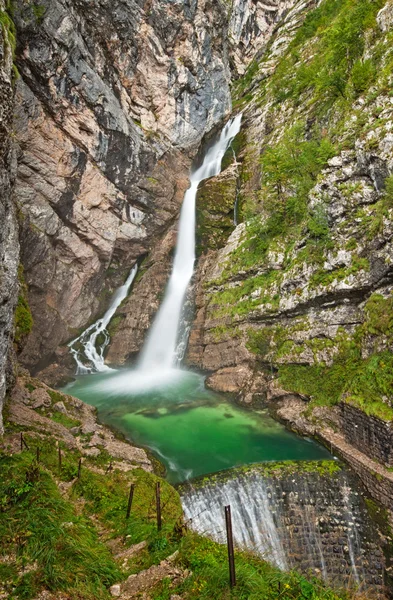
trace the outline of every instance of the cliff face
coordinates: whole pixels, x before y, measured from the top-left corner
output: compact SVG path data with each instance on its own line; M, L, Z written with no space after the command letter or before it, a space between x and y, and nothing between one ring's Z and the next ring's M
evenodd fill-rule
M1 0L0 5L0 144L0 435L3 430L1 411L6 390L7 364L12 345L13 323L13 315L18 295L18 289L17 272L19 260L19 250L16 212L11 197L13 170L10 137L12 122L13 103L12 70L13 61L12 57L13 35L12 23L5 12L5 3Z
M293 393L312 398L314 404L332 404L344 400L384 419L391 420L393 395L391 380L393 262L392 251L393 152L391 78L392 3L360 1L358 8L326 0L316 9L314 3L298 3L287 15L260 60L254 63L235 87L235 99L244 112L244 127L237 159L240 216L243 222L235 228L226 246L202 254L197 275L196 318L191 336L188 359L190 364L213 372L208 382L214 389L235 392L245 401L278 399ZM211 180L210 191L219 202L222 181Z
M18 142L18 175L15 193L22 215L22 255L34 325L20 358L24 365L36 372L55 359L54 351L104 309L110 292L123 281L135 260L150 249L177 216L186 185L190 159L203 135L225 116L230 109L229 76L226 55L227 14L221 3L155 2L102 2L96 6L89 2L44 1L38 6L17 1L14 13L18 39L17 65L22 76L17 85L16 108L16 135Z
M141 347L151 321L159 306L166 283L170 274L172 254L176 238L176 224L162 236L142 265L141 271L132 294L120 309L111 330L112 340L107 359L110 364L122 364L133 359ZM232 77L236 77L245 70L245 66L267 45L277 24L282 20L289 9L295 4L295 0L275 0L267 4L250 0L234 0L221 3L225 18L221 25L224 29L225 46L217 46L218 55L225 61ZM213 4L206 4L205 10L209 10L212 19L220 3ZM217 209L219 214L222 214L221 201L210 207L212 214ZM228 226L228 215L232 209L228 206L222 211ZM226 191L226 197L235 192L236 184L234 188ZM198 243L202 247L207 242L203 236ZM203 9L204 4L195 2L198 9ZM184 179L182 190L188 185L188 179ZM228 227L219 237L227 237ZM213 238L218 232L216 227L211 233ZM232 221L229 216L229 231ZM202 134L206 130L199 130ZM184 177L188 174L183 171ZM233 198L227 201L234 202Z

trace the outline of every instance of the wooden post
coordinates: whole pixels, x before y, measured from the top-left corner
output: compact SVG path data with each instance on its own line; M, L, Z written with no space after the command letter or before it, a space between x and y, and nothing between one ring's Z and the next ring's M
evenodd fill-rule
M132 505L133 498L135 486L135 484L131 484L130 489L128 503L126 516L127 520L130 516Z
M233 539L232 528L231 511L230 506L225 506L225 513L226 527L227 537L228 557L229 565L230 583L230 587L233 588L236 584L235 562L234 557L234 552Z
M160 486L160 482L156 482L156 502L157 522L157 530L161 532L162 526L161 503Z
M78 469L78 473L77 478L80 479L81 473L82 459L80 456L79 460Z
M61 449L59 445L58 452L58 459L59 467L59 471L61 471L62 465L62 458Z
M21 445L21 451L23 451L23 446L28 450L29 450L29 446L28 445L24 438L22 431L20 435Z
M38 446L37 445L36 452L36 458L38 464L40 461L40 450Z

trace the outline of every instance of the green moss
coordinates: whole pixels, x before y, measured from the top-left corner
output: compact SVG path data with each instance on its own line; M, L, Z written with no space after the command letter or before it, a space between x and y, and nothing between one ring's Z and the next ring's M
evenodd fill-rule
M78 420L70 417L60 412L56 411L55 411L51 417L52 420L62 425L67 428L70 428L75 427L81 425L81 422Z
M41 24L43 20L47 10L45 6L40 4L34 3L33 3L31 7L34 15L37 22L37 24Z
M352 264L349 266L326 271L322 269L315 272L310 279L310 287L327 286L336 281L341 281L347 279L350 275L355 275L360 271L369 271L370 266L367 258L362 258L356 255L352 255Z
M383 396L393 401L393 385L391 374L393 367L393 356L387 351L376 354L367 359L362 359L360 351L353 342L348 342L347 348L342 349L330 367L320 364L306 366L294 364L279 366L279 381L284 388L310 397L314 404L325 405L333 405L343 400L350 403L359 408L367 414L372 415L387 421L393 420L393 409L382 400Z
M5 40L6 44L6 50L8 41L8 46L14 57L16 46L16 31L15 26L11 17L8 10L4 11L0 10L0 23Z
M15 310L14 321L15 330L14 339L18 346L22 345L23 341L31 331L33 326L33 320L27 297L27 287L24 278L22 265L19 265L18 274L20 289L17 306Z
M268 310L274 311L278 307L279 297L276 288L283 275L280 271L271 270L266 273L241 281L236 287L227 286L221 291L211 293L210 298L210 305L214 317L230 316L241 316L246 315L260 306L264 306Z
M69 398L68 397L61 393L54 390L48 390L48 394L49 394L53 403L62 402Z
M224 246L230 234L234 228L233 217L237 186L236 175L224 176L223 177L219 178L210 179L202 183L198 191L196 207L196 235L197 253L198 255L210 249L218 249Z

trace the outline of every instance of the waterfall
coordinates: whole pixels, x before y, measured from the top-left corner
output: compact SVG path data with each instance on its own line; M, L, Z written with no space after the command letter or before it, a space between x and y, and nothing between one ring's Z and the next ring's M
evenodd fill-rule
M252 550L282 569L286 569L288 565L284 550L274 518L274 512L270 506L270 500L265 485L256 485L253 479L241 480L233 479L214 486L209 485L191 490L182 495L182 504L186 519L191 521L192 528L201 534L207 535L220 543L226 543L226 533L223 506L231 505L234 542L237 547ZM277 504L274 497L273 502Z
M360 495L353 492L351 475L345 470L325 476L315 471L292 471L279 468L276 476L269 472L269 467L257 465L247 472L237 469L210 476L208 480L192 482L179 487L186 520L192 529L221 543L226 543L224 506L231 505L234 542L237 547L253 551L282 569L300 569L306 572L312 571L331 583L361 585L366 581L371 549L375 543L369 536L371 522Z
M86 374L94 372L112 371L104 362L104 352L109 343L110 338L107 327L119 306L126 297L139 267L136 263L131 270L124 284L118 288L113 297L110 305L103 317L98 320L89 327L78 337L70 342L68 345L77 365L77 374ZM97 349L97 338L102 334L103 340ZM88 367L83 363L84 358L89 362Z
M163 302L156 316L141 354L140 365L140 371L147 371L154 369L167 370L174 366L176 359L179 328L184 300L188 286L193 274L195 258L195 211L196 197L199 183L205 179L218 175L221 170L221 162L230 143L240 130L241 124L241 114L227 123L216 143L210 147L205 156L202 165L191 173L190 180L190 186L185 195L180 216L178 238L172 271Z

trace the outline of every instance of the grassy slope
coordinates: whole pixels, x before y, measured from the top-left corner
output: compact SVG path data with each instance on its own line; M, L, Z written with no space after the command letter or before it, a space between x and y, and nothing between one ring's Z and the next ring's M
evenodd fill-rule
M77 471L78 453L63 450L62 470L59 471L54 440L44 446L40 440L41 453L39 465L34 452L38 437L30 437L26 431L25 436L30 449L14 455L0 454L0 537L2 541L0 552L0 581L10 598L35 598L41 589L47 589L58 596L61 592L72 598L87 599L109 598L109 586L162 560L179 549L178 566L192 570L192 574L176 589L170 588L170 581L164 580L150 592L153 599L169 600L171 594L178 593L188 599L235 598L265 600L280 598L291 599L299 598L330 600L350 598L346 593L334 593L320 583L295 573L284 574L267 563L243 552L238 552L236 557L238 585L233 594L229 593L226 548L184 529L179 497L175 489L162 480L163 529L161 533L156 533L155 516L155 484L158 478L139 469L126 473L115 471L107 474L96 466L84 464L80 480L74 478ZM147 540L147 547L131 559L126 568L120 567L108 548L114 540L123 547ZM125 517L129 487L132 480L136 485L131 518L127 521Z

